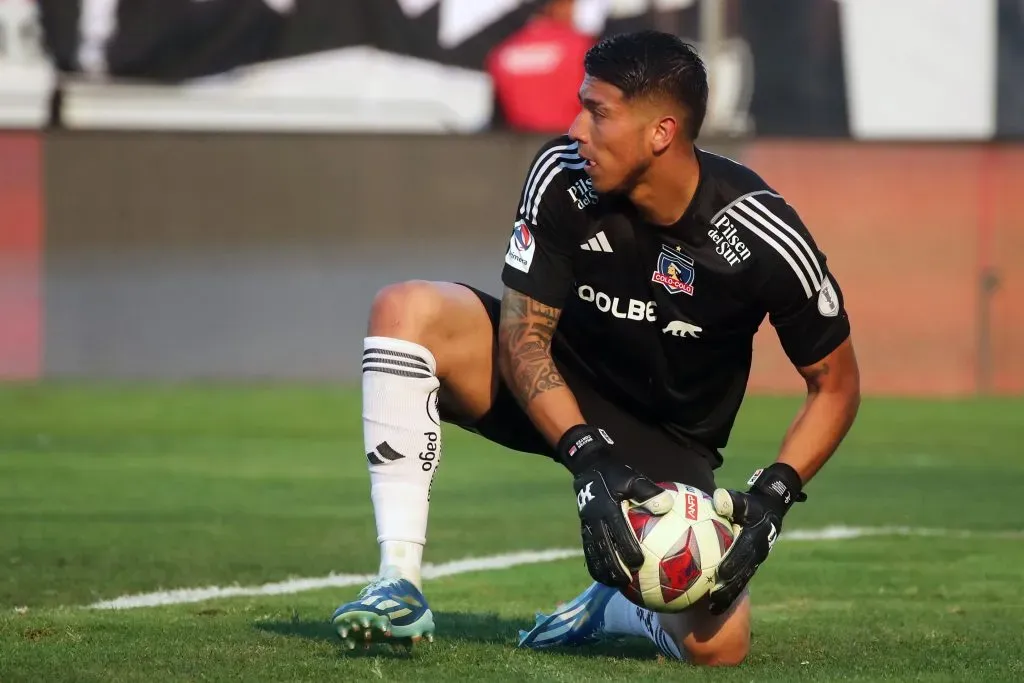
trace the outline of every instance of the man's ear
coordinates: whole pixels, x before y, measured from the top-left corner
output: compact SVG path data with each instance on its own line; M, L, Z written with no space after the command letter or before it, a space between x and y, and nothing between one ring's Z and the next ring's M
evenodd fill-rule
M668 115L663 115L654 121L652 130L651 143L654 154L659 155L663 153L667 150L674 139L680 132L681 122L678 116Z

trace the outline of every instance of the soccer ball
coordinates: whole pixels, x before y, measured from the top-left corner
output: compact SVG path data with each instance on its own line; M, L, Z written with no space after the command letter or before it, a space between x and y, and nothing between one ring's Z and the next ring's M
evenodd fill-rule
M731 523L716 513L710 495L696 488L678 483L660 483L675 499L673 508L663 516L656 516L639 507L627 507L625 513L643 552L644 562L638 571L632 573L632 582L621 591L632 603L656 612L679 612L689 607L709 592L716 582L718 565L735 538Z

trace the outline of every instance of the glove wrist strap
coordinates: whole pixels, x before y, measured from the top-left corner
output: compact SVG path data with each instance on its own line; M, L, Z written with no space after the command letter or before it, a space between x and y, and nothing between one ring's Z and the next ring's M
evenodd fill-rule
M802 491L803 484L796 470L788 464L777 462L765 468L756 470L748 482L750 486L749 493L756 493L768 498L780 506L783 515L797 502L804 502L807 497Z
M571 428L564 433L556 447L556 453L560 462L575 476L591 468L609 454L609 446L614 443L604 430L585 424L581 424Z

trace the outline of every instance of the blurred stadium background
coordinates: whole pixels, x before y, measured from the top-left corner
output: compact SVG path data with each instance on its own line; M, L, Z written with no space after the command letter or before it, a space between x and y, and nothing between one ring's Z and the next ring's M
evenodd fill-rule
M583 0L553 3L541 29L535 19L545 2L479 0L0 0L0 243L0 377L249 377L354 379L363 323L374 290L390 281L411 277L461 279L495 292L510 220L526 164L543 138L567 129L582 48L599 35L647 25L673 31L698 43L712 70L712 109L701 144L750 164L790 199L819 239L847 291L868 393L957 395L1024 392L1024 4L1016 0L785 0ZM800 389L773 339L759 345L752 385L767 392Z
M1024 474L1024 1L1011 0L0 0L0 561L0 680L242 677L307 678L342 668L282 669L295 653L255 636L294 635L314 640L338 594L237 603L214 628L194 630L196 614L217 618L218 610L162 612L153 617L85 616L55 609L138 591L373 570L376 561L359 426L357 382L366 315L378 287L406 278L456 279L496 293L515 204L529 161L542 140L565 131L572 116L581 50L603 35L646 26L672 31L697 43L710 68L713 95L701 145L749 164L789 199L814 233L846 293L867 398L857 427L794 527L867 524L946 529L928 537L866 540L847 549L791 547L758 578L770 605L755 624L760 680L806 673L801 664L832 661L815 677L1023 679L1019 649L1022 517L1018 502ZM525 460L477 457L497 450L454 432L438 484L428 560L578 543L561 475ZM499 600L489 580L437 584L455 634L502 653L533 612L579 588L579 562L560 573L509 574ZM742 412L723 476L738 483L775 448L803 388L766 323L756 343L752 407ZM453 678L502 666L506 678L573 679L546 659L481 658L440 649L429 671ZM573 660L577 677L631 676L636 669ZM479 482L494 477L533 492L530 500ZM147 663L110 672L101 651ZM477 609L481 598L504 616L491 620L454 614ZM974 556L960 557L958 537L1004 533L973 542ZM793 607L784 586L804 586L811 600ZM466 534L467 507L492 533ZM199 639L184 649L155 647L175 640ZM807 647L787 664L794 639ZM888 625L865 636L864 620ZM366 663L343 671L369 677Z

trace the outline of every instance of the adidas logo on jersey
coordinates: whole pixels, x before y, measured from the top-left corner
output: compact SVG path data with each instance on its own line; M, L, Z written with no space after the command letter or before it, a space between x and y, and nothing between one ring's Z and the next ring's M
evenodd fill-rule
M600 231L586 242L580 244L580 248L585 251L591 251L607 253L613 253L613 249L604 232Z

